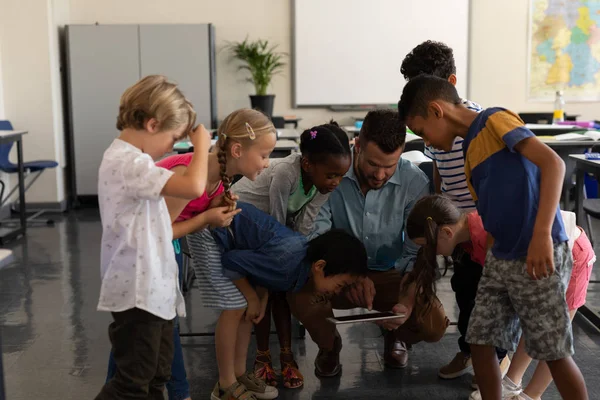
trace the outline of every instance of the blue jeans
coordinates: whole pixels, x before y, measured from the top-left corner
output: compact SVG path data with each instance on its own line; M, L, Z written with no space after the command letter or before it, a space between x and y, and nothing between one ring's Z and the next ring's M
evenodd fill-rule
M179 325L178 320L176 317L173 332L174 354L171 369L171 376L170 381L166 384L169 400L183 400L190 397L190 389L185 368L181 343L179 335ZM174 243L176 258L179 268L179 283L181 288L183 278L182 274L183 256L179 250L178 244ZM111 350L109 358L107 377L107 381L114 377L116 370L116 364Z

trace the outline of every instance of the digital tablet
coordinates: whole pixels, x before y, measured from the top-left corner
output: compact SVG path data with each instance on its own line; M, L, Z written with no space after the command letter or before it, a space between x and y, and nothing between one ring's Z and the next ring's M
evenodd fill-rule
M328 321L335 324L347 324L365 322L381 321L382 320L401 318L405 317L405 314L395 314L391 312L377 312L373 313L367 313L363 314L342 316L327 318Z

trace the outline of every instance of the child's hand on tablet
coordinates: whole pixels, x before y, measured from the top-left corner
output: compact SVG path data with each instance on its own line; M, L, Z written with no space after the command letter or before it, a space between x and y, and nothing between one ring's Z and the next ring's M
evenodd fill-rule
M405 315L396 319L391 319L377 322L378 325L389 331L394 330L403 325L410 316L411 311L403 304L397 304L393 307L392 312L396 314L401 314Z

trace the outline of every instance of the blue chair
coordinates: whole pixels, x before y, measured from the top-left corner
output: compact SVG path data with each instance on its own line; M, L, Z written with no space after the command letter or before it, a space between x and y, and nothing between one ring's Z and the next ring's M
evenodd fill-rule
M46 169L55 168L59 165L56 161L46 160L38 160L23 163L25 180L30 174L32 177L25 185L25 191L27 191ZM18 174L18 165L11 162L9 156L14 143L13 142L6 144L0 144L0 171L9 174ZM48 210L39 210L31 216L27 218L27 225L50 225L55 222L49 219L43 220L36 218ZM4 182L0 180L0 207L3 206L18 189L18 184L5 196L4 194L6 186ZM6 120L0 120L0 130L14 130L12 124ZM2 220L0 224L5 225L18 224L19 220ZM25 205L18 205L24 208Z

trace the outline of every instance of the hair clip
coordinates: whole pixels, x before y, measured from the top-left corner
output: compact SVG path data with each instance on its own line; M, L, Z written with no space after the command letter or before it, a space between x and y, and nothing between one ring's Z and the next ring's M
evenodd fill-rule
M428 221L433 221L432 216L431 218L430 216L426 218Z
M248 133L249 138L252 140L256 139L256 135L253 129L247 121L245 124L246 129Z
M311 130L313 131L310 131L311 139L312 140L316 138L317 137L317 133L319 133L315 130Z
M222 136L224 140L227 140L227 135L225 133L221 133L221 137Z

